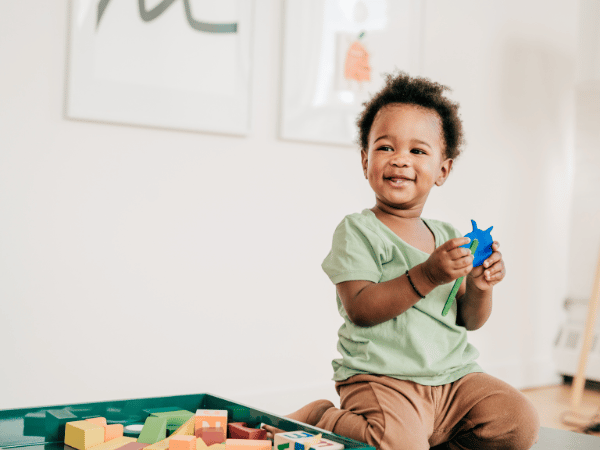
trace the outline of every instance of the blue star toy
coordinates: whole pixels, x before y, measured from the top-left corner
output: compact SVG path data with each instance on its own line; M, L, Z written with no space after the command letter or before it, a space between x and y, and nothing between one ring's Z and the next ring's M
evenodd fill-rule
M491 233L493 226L485 230L480 230L474 220L471 220L473 231L472 231L464 236L471 238L471 242L462 246L462 247L469 248L474 256L473 267L477 267L483 264L483 263L493 252L492 248L493 240ZM449 296L445 304L441 315L446 317L455 299L456 295L464 277L461 277L456 280Z

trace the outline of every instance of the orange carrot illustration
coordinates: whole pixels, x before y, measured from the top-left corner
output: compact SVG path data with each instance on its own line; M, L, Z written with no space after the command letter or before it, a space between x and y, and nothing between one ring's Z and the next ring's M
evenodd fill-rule
M348 80L355 80L359 82L366 81L370 81L371 68L369 64L369 54L365 47L360 42L365 33L361 32L357 40L352 43L349 48L346 55L344 70L344 78Z

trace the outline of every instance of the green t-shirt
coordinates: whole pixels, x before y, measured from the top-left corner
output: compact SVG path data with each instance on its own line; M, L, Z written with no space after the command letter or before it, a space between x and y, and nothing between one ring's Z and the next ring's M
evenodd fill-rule
M338 332L339 338L337 348L343 358L333 360L334 380L341 381L357 374L379 374L432 386L450 383L459 379L469 373L483 371L475 361L480 353L468 342L466 328L456 325L457 311L456 301L446 316L441 314L452 287L453 282L437 287L424 298L400 315L383 323L370 327L358 327L350 321L340 299L336 293L338 310L344 321ZM379 220L370 209L346 216L334 232L332 249L322 264L323 269L334 284L351 280L368 280L376 283L383 282L399 277L407 270L427 260L429 254L407 244ZM434 234L436 247L453 238L462 236L454 227L447 223L435 220L423 219L425 223Z

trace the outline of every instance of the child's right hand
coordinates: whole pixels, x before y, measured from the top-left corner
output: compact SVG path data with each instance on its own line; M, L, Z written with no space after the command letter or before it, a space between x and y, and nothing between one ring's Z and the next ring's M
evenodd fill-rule
M470 243L470 239L466 237L461 237L449 240L434 250L434 251L423 265L423 272L431 283L437 286L451 282L459 278L467 275L473 268L473 262L474 258L469 249L460 246Z

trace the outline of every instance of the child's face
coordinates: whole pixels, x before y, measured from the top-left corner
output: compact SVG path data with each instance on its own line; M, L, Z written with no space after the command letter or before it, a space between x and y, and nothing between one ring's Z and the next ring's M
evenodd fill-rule
M390 212L397 210L414 210L420 213L433 185L441 186L449 175L453 160L445 158L441 120L435 111L413 105L397 103L386 105L376 115L369 134L368 152L362 151L362 161L364 173L376 195L377 205L380 209Z

